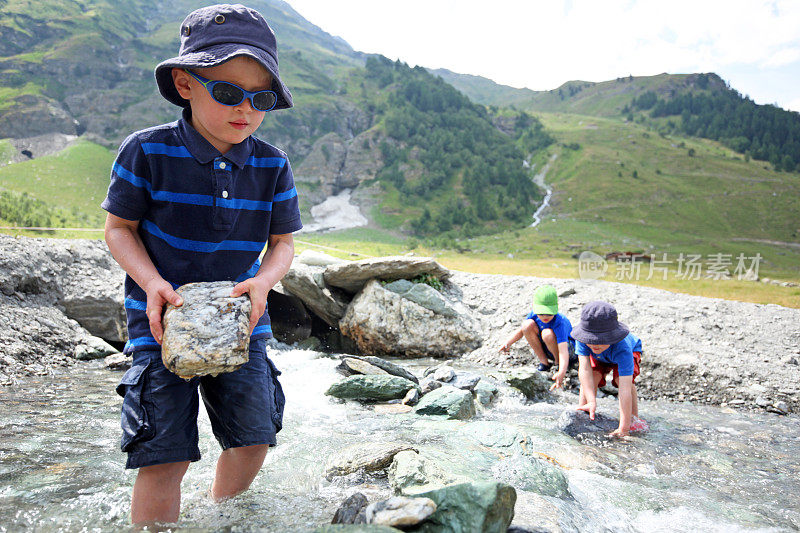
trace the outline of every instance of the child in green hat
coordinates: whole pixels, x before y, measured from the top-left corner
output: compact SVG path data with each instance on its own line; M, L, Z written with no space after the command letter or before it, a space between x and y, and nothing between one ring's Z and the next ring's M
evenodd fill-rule
M534 293L533 306L521 325L506 341L499 350L508 354L512 345L524 336L539 361L538 371L548 371L554 362L558 361L558 371L552 378L555 382L552 389L562 387L570 364L578 363L575 353L575 342L571 335L572 325L567 317L558 312L558 296L555 288L550 285L544 285L537 288Z

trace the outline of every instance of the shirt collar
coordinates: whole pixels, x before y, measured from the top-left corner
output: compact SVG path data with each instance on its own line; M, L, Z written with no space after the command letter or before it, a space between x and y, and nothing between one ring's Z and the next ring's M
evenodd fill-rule
M219 157L223 157L237 166L237 167L242 168L253 151L254 145L252 137L248 136L243 142L233 145L227 153L223 155L190 124L191 115L191 111L188 107L183 110L182 118L178 122L178 134L181 140L193 157L202 164L206 164Z

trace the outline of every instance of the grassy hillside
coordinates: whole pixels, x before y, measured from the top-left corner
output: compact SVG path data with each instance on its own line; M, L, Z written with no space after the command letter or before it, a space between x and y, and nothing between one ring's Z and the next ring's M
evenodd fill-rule
M57 210L60 214L53 217L52 224L56 226L67 226L79 224L83 227L100 227L104 218L104 213L99 206L106 193L111 165L116 153L96 144L81 140L57 154L0 167L0 188L17 193L25 193L42 202L49 208Z

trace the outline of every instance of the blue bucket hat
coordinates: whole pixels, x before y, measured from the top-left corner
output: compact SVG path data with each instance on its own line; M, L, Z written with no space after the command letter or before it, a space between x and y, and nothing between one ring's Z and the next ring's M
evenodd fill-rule
M283 109L292 107L292 94L279 78L277 50L275 35L261 14L240 4L219 4L198 9L190 13L184 20L180 28L181 44L178 56L162 62L155 69L155 77L161 94L170 102L181 107L187 107L190 103L181 97L175 88L171 72L173 68L205 68L219 65L238 56L247 56L257 61L269 71L273 80L271 89L277 93L278 97L275 109Z
M616 309L609 303L601 301L594 301L585 305L581 313L581 318L578 326L572 328L571 337L585 344L613 344L622 340L630 333L626 325L619 322Z

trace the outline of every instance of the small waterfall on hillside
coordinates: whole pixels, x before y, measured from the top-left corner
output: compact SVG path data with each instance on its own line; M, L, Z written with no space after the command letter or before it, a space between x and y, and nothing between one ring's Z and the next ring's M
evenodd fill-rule
M530 226L531 227L536 227L541 221L540 215L549 204L552 193L552 188L548 187L545 182L544 179L550 167L552 162L556 159L558 154L553 154L548 162L544 166L541 171L534 176L533 180L538 186L546 191L546 193L541 205L537 209L533 215L534 220Z

